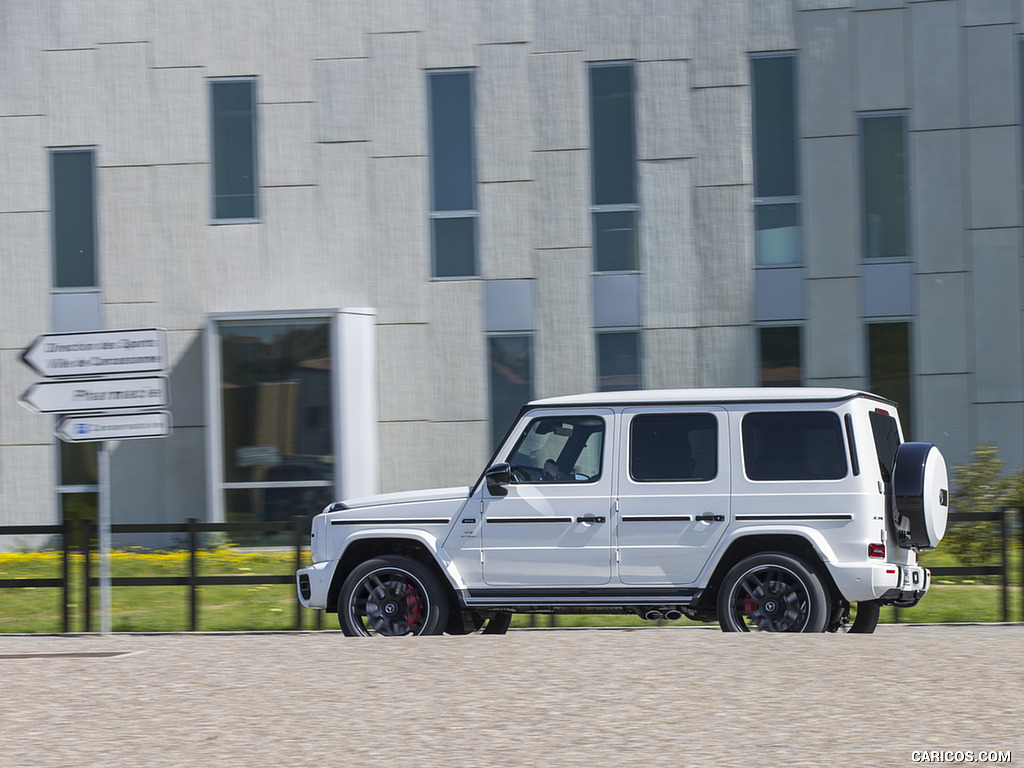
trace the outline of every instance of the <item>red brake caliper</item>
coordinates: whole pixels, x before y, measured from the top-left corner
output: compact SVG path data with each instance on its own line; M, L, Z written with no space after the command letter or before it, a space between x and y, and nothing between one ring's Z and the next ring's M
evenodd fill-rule
M423 611L422 604L412 584L406 584L406 608L408 623L411 629L420 625L423 617Z

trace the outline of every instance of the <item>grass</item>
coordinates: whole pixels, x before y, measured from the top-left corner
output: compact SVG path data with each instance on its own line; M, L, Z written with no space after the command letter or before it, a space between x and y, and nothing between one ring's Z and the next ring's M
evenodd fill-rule
M296 602L292 584L272 585L221 585L198 587L198 629L202 631L289 630L295 628ZM908 609L883 608L882 623L983 622L1002 621L1002 591L997 577L959 577L935 577L931 590L918 606ZM187 631L190 624L189 589L179 586L112 587L112 629L116 632ZM48 588L0 589L0 632L56 633L62 631L62 589ZM295 565L295 551L282 549L247 550L227 547L198 552L198 575L293 575ZM111 553L111 576L188 576L188 552L148 552L127 550ZM51 578L61 576L61 553L56 551L0 553L0 578ZM595 615L541 616L516 615L512 627L551 626L570 627L636 627L652 625L634 615ZM71 632L85 631L82 582L83 556L72 555ZM337 628L336 616L302 609L301 629ZM1021 586L1010 587L1010 621L1024 621ZM957 564L941 550L923 555L921 563L933 567ZM93 631L99 627L99 589L92 589ZM1011 551L1011 573L1019 580L1020 551ZM92 561L93 576L98 576L98 562ZM694 624L685 619L665 625Z

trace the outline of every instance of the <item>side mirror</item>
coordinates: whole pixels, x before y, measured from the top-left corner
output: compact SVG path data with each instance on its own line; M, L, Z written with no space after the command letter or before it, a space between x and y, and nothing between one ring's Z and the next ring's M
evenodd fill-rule
M488 491L492 496L501 497L506 496L508 492L507 486L511 483L511 466L507 463L499 463L488 468L485 473L486 484Z

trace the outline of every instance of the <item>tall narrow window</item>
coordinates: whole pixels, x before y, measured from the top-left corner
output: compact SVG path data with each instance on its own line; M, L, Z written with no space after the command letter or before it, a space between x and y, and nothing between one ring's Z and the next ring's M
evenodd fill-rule
M517 416L522 406L533 398L532 335L526 334L494 335L488 338L491 417L491 444L496 447Z
M251 79L233 78L211 81L213 208L213 219L218 220L252 220L258 217L257 194L257 151L255 97L255 81Z
M863 187L863 224L864 252L867 259L882 258L905 259L909 257L908 224L908 187L906 137L906 117L902 113L861 117L861 144Z
M433 276L440 278L477 276L477 218L475 151L473 120L473 79L470 70L432 71L428 76L429 94L431 221Z
M51 151L51 217L53 244L53 288L60 289L92 288L97 286L96 240L95 158L93 149L61 150Z
M598 391L632 390L641 389L641 370L640 333L636 331L613 331L597 333Z
M912 434L912 417L913 411L911 375L910 325L906 322L869 323L867 329L869 365L869 387L872 392L897 402L900 407L900 415L905 436L909 439Z
M595 272L634 271L639 269L638 223L639 211L636 172L635 86L632 63L593 64L589 69L593 241Z
M61 521L74 521L80 524L84 522L96 523L98 519L98 493L99 489L97 447L96 442L70 443L58 439L59 461L58 459L59 483L57 489ZM78 536L82 535L80 527ZM82 543L76 541L76 546Z
M803 379L802 364L801 331L800 326L759 327L759 378L761 386L801 386Z
M800 231L801 212L798 165L795 83L795 55L788 54L753 57L751 61L752 79L754 150L755 255L757 264L761 266L796 264L801 262Z

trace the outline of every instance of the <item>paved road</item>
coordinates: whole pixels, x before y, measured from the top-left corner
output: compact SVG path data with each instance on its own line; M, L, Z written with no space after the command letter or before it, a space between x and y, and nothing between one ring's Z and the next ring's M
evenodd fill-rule
M335 632L293 634L54 636L0 636L0 766L15 768L70 766L81 768L372 766L451 768L483 766L615 766L912 766L914 750L1010 750L1016 764L1024 764L1024 626L882 626L874 636L731 636L709 628L658 628L635 630L522 630L499 636L380 639L348 639Z

